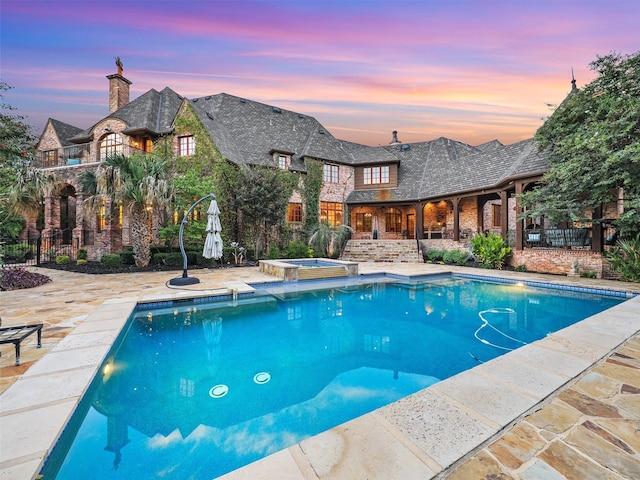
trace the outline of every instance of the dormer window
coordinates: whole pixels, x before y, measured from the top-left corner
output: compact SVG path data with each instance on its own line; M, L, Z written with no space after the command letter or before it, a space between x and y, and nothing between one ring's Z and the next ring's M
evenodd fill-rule
M289 169L291 159L290 155L282 154L276 154L276 159L278 168L285 170Z
M363 169L363 173L364 177L363 182L365 185L382 184L389 184L389 166L382 166L380 167L367 167Z
M179 156L192 156L195 152L195 140L193 135L189 136L179 137L178 142L179 140Z

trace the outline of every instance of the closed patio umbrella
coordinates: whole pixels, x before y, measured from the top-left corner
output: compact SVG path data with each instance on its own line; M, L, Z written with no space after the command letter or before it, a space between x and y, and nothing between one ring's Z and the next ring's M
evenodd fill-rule
M223 243L220 235L221 225L219 217L220 211L215 198L211 203L207 211L208 216L207 227L206 226L207 235L204 246L203 255L206 258L211 258L218 259L222 257L223 251Z

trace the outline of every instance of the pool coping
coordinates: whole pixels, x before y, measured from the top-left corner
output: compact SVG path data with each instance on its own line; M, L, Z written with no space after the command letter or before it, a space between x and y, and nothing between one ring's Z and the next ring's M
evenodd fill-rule
M369 478L432 478L439 476L528 414L540 408L554 396L608 356L640 330L640 297L636 297L548 336L538 341L442 381L424 390L322 433L221 477L225 479L271 478L268 472L274 472L273 478L310 479L338 473L357 478L348 472L368 471ZM0 478L25 479L34 477L128 318L138 303L173 300L251 292L251 287L241 281L226 288L200 292L181 291L176 293L106 300L81 324L24 374L1 397L0 416L2 420L0 470ZM495 279L502 276L490 274L481 277ZM544 285L557 285L552 279ZM512 367L518 365L516 374Z

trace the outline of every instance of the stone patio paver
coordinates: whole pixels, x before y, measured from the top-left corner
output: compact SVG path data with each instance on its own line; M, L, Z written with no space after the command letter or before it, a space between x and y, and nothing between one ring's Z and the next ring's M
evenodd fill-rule
M634 300L551 335L533 345L530 351L513 352L510 362L480 365L466 374L474 375L466 383L455 377L393 404L224 476L234 480L249 478L308 480L322 478L358 478L381 479L398 478L558 480L565 479L639 479L640 449L640 300ZM0 293L0 315L4 326L44 322L42 349L35 348L35 339L25 341L21 350L22 364L16 368L12 345L2 345L0 361L0 479L29 479L52 443L71 411L93 369L75 362L94 364L111 342L128 309L138 300L207 295L237 285L278 280L253 268L190 271L202 283L179 289L169 288L166 283L180 272L160 272L92 276L45 269L33 269L52 277L53 282L34 289ZM480 270L475 274L640 293L640 285L587 279ZM360 263L360 273L392 273L415 275L454 271L472 273L471 269L420 264ZM473 384L480 387L479 399L492 393L481 385L495 385L495 397L511 397L521 412L500 411L500 402L491 398L484 405L468 400L473 394ZM537 395L537 387L550 392L558 388L556 395ZM510 372L516 366L521 378ZM327 451L317 445L331 446ZM45 391L51 395L42 400Z

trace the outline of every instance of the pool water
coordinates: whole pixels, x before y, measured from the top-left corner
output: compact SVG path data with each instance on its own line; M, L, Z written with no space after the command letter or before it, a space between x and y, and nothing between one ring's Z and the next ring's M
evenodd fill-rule
M424 281L385 282L209 303L181 303L170 307L137 310L111 351L43 469L43 479L121 479L144 478L212 479L427 387L432 384L622 302L619 298L448 277Z

